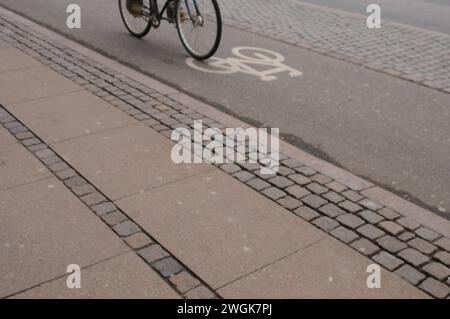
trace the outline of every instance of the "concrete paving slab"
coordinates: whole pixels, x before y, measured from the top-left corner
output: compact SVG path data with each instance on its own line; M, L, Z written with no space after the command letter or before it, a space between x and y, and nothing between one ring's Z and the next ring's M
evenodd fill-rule
M71 81L67 79L45 66L40 67L35 67L27 69L0 73L0 102L6 107L11 103L20 102L37 99L50 96L82 90L82 88Z
M0 190L2 190L16 186L51 177L51 173L31 154L4 128L0 127Z
M23 122L34 132L45 141L50 144L56 142L76 137L78 137L110 129L137 123L137 121L112 106L89 92L85 91L81 91L15 104L8 106L9 111L11 112Z
M86 207L55 178L45 180L0 192L0 266L0 297L5 297L64 275L69 264L77 264L81 267L93 264L123 253L129 250L123 242Z
M15 48L10 47L8 48L2 48L0 42L0 72L10 71L29 68L32 67L42 66L41 63Z
M251 189L218 170L143 193L134 197L127 198L116 203L123 209L142 227L150 233L169 250L205 281L214 288L220 287L317 241L326 235Z
M14 298L29 299L113 299L121 298L156 299L176 299L180 297L161 277L147 265L133 252L129 252L106 261L81 269L81 288L77 289L68 289L66 283L67 277L65 276L19 294L14 296Z
M302 250L280 261L247 276L219 290L219 294L225 298L334 298L423 298L427 298L427 295L398 277L382 269L381 274L381 289L368 289L367 284L367 279L370 274L367 271L367 266L374 263L333 238L329 237Z
M52 145L56 150L60 154L84 176L103 191L107 196L114 200L139 193L145 190L187 178L213 169L212 165L202 164L180 165L174 164L171 159L171 153L172 143L156 132L142 124L137 124L71 140Z

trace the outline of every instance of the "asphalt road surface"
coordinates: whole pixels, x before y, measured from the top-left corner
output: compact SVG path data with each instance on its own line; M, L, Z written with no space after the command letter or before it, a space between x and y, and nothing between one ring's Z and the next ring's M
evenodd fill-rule
M425 28L443 33L450 34L450 0L301 0L304 2L355 13L364 14L368 5L374 3L379 4L382 10L381 13L382 19L409 25L421 28Z
M82 29L70 31L66 26L66 7L75 0L0 0L1 4L71 37L101 52L239 117L260 125L280 128L281 132L294 144L309 152L331 161L357 174L389 188L422 205L429 207L448 218L450 210L450 95L318 54L280 42L230 27L225 28L223 41L217 56L223 58L233 57L231 50L237 47L257 47L276 52L285 57L284 65L290 68L276 74L277 80L265 81L256 73L215 74L194 70L186 64L187 55L183 49L173 26L164 25L141 40L129 36L121 22L116 0L105 1L77 0L82 9ZM288 71L300 70L304 75L291 77ZM343 3L352 1L335 1Z

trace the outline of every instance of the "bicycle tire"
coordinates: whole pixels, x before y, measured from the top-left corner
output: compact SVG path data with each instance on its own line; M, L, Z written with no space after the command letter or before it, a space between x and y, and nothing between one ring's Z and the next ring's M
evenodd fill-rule
M223 25L222 27L222 18L220 8L217 0L207 0L211 1L215 12L217 27L217 31L214 42L210 49L207 52L201 53L196 52L187 41L184 35L181 24L180 13L180 6L182 2L186 2L186 0L178 0L176 8L176 26L178 34L183 46L190 55L194 58L198 60L204 60L208 59L214 55L217 51L221 42Z
M146 26L143 31L139 32L136 32L129 24L125 16L125 12L123 12L124 8L124 2L127 0L118 0L119 5L119 9L122 20L128 32L132 35L137 38L141 38L147 35L151 29L152 26L151 21L148 21Z

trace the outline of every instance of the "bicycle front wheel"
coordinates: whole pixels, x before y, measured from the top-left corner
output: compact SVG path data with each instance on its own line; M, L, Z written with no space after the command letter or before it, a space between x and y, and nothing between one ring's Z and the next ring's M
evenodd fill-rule
M151 5L150 0L118 0L119 4L120 13L124 24L129 33L138 38L144 37L151 29Z
M199 60L204 60L209 58L215 54L220 44L222 33L222 21L220 9L216 0L177 0L176 25L181 42L190 55Z

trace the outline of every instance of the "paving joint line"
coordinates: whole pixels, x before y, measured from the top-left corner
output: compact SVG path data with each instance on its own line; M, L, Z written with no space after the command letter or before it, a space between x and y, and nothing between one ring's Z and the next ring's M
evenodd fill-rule
M48 176L50 177L45 177L39 178L35 180L28 182L15 185L2 189L0 189L0 192L8 191L13 190L19 188L37 183L39 183L53 178L53 176Z
M305 246L297 250L275 260L269 263L251 271L235 279L228 283L224 284L216 289L219 290L231 285L236 282L242 279L258 272L269 267L282 261L300 252L301 251L311 247L312 246L317 244L327 239L327 237L325 237L308 244Z
M9 295L2 297L4 299L8 299L26 292L44 285L55 281L63 278L67 277L67 274L62 274L62 275L49 279L21 290L13 293ZM129 253L133 250L129 250L110 257L106 258L102 260L85 266L80 269L81 270L86 270L100 264L113 259L124 255Z
M65 93L54 94L37 98L27 99L22 100L19 102L11 102L10 104L14 106L15 105L25 103L33 102L42 100L55 97L62 96L67 94L71 94L75 93L82 92L85 90L81 88L81 89L73 91L63 92Z
M147 192L155 190L172 185L177 184L177 183L197 178L203 175L206 175L212 172L213 169L211 169L206 171L184 177L184 178L165 183L160 184L160 185L147 188L143 189L142 192ZM142 193L140 192L136 192L131 194L125 195L114 200L116 202L126 199L129 199L137 196Z
M67 138L48 143L48 145L53 146L57 145L57 144L69 142L77 140L84 137L94 137L94 136L103 134L109 132L113 132L113 131L122 129L138 125L141 124L138 122L134 122L136 123L132 123L118 126L112 128L102 129L94 132L88 133L79 133L82 135Z

